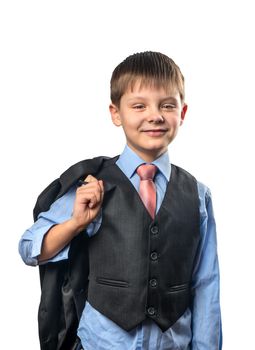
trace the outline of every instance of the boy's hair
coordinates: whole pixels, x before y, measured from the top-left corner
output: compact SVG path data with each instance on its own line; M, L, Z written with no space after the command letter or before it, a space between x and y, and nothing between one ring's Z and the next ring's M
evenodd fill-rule
M136 53L128 57L115 68L112 74L110 86L111 88L111 99L112 103L119 107L122 95L129 89L133 90L135 84L138 80L140 83L140 87L145 86L152 86L158 88L164 88L165 90L174 89L180 94L181 102L184 103L185 94L184 87L184 78L179 68L171 58L159 52L145 51L147 52Z

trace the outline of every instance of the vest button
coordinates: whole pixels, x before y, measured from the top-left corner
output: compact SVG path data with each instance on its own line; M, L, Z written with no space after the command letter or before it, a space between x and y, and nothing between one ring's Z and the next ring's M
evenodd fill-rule
M158 259L158 255L157 252L153 252L150 254L151 260L156 261Z
M154 316L156 313L156 311L154 307L149 307L147 310L149 316Z
M151 229L151 233L154 235L158 234L159 230L158 226L152 226Z
M151 279L149 282L150 286L152 287L156 287L158 283L156 279Z

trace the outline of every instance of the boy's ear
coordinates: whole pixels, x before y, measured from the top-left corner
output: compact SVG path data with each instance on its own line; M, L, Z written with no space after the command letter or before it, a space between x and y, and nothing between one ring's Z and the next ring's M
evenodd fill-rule
M187 104L184 104L182 108L181 114L181 118L180 125L182 125L185 118L186 113L188 108Z
M122 125L120 116L118 107L115 105L111 103L109 107L109 112L110 110L111 117L113 124L117 126L121 126Z

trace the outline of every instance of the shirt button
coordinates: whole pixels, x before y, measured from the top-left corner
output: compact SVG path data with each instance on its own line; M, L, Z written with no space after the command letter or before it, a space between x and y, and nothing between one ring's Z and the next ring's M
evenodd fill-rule
M158 258L158 254L155 252L153 252L150 254L151 260L156 261Z
M154 316L156 313L156 311L154 307L149 307L147 310L147 311L150 316Z
M150 286L152 287L156 287L158 283L156 279L151 279L149 282Z
M151 233L154 235L158 234L159 230L160 229L156 226L152 226L151 229Z

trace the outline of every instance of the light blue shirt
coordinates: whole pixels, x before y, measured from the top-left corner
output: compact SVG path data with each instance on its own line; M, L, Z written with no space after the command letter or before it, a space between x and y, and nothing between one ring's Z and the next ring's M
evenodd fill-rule
M219 272L217 254L216 231L210 192L206 186L197 182L200 204L200 226L201 242L193 274L192 289L194 295L192 307L188 308L178 321L164 333L160 329L152 320L148 319L128 333L96 310L87 302L81 318L78 330L78 334L86 350L169 350L221 350L221 320L219 300ZM37 257L40 253L43 238L46 232L54 225L69 219L72 213L76 187L72 187L65 195L53 203L49 211L40 214L36 223L24 233L20 241L19 250L23 260L26 264L34 266L38 264ZM135 153L127 145L116 163L122 171L126 175L137 190L139 186L139 178L135 171L138 166L145 162ZM157 212L162 202L171 173L171 167L167 152L153 162L159 169L154 180L157 190ZM101 214L97 219L88 226L87 231L89 236L96 234L101 223ZM49 261L58 261L68 258L69 246L67 246L56 256Z

